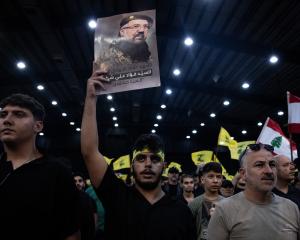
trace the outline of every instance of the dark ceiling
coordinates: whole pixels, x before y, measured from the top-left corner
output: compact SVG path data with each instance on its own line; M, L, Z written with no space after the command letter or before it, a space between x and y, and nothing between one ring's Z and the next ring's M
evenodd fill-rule
M155 122L159 123L157 133L162 135L166 142L169 161L176 160L183 163L190 161L189 156L190 152L203 149L211 149L215 147L220 126L224 126L237 141L256 140L261 128L257 126L258 121L264 122L268 116L279 122L285 131L287 119L286 90L300 97L300 2L296 0L186 0L136 1L122 0L43 0L3 0L0 4L0 99L14 92L27 93L36 97L46 106L47 112L45 135L39 139L42 144L57 153L79 160L79 133L74 130L80 126L85 90L86 79L90 76L93 57L93 43L94 31L88 28L87 23L89 19L136 11L157 9L157 36L160 71L162 87L113 94L113 101L108 101L104 95L98 99L99 127L101 131L101 149L107 155L112 157L129 152L130 145L139 134L150 132ZM189 48L182 43L187 35L194 39L194 44ZM18 60L26 61L27 68L21 71L15 67ZM271 54L277 54L279 62L273 65L268 61ZM119 127L115 129L112 115L118 116ZM246 91L240 87L245 80L251 85ZM177 66L181 71L180 76L174 77L173 70ZM44 84L45 90L40 92L36 88L37 84ZM174 90L172 95L165 95L166 87ZM232 103L226 107L222 104L226 98ZM50 105L53 98L59 102L57 106ZM117 111L112 114L108 109L113 105ZM215 119L208 117L211 112L217 113ZM158 113L164 118L159 121L155 120ZM276 115L279 110L285 111L283 116ZM62 112L69 113L66 118L61 117ZM242 129L248 130L246 136L241 133ZM160 109L160 104L166 104L166 109ZM195 135L190 132L194 129L199 132ZM70 126L69 121L74 121L76 125ZM206 123L204 127L199 126L201 122ZM191 139L186 139L186 135L191 135Z

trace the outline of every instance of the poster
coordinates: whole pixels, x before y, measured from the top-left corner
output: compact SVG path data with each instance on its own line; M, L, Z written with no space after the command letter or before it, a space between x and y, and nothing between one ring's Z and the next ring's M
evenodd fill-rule
M105 84L106 90L102 90L97 94L106 94L133 90L160 86L160 79L156 35L156 14L155 10L146 10L148 11L135 12L117 15L109 17L97 19L97 27L95 32L94 55L95 66L97 70L104 70L108 72L106 78L109 82Z

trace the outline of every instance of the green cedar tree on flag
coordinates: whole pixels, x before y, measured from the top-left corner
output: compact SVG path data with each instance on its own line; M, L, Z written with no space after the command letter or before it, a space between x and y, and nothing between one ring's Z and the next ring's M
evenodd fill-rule
M268 117L261 132L257 140L257 143L268 144L273 146L274 148L274 153L278 154L279 155L284 155L290 158L291 157L290 142L288 138L286 138L283 132L278 123L273 120L269 118ZM293 159L297 158L297 151L296 144L293 141L292 143Z

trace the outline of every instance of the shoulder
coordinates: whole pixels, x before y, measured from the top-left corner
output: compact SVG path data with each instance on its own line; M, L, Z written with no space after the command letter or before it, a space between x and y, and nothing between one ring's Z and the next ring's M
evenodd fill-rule
M273 203L285 208L290 209L294 209L292 210L297 209L298 211L298 206L292 201L289 199L279 196L275 194L273 194L273 199L274 197Z
M240 208L241 205L245 205L244 202L245 202L245 198L243 192L241 192L239 193L227 198L224 198L220 199L216 205L217 205L217 207L225 211L234 211L236 209Z

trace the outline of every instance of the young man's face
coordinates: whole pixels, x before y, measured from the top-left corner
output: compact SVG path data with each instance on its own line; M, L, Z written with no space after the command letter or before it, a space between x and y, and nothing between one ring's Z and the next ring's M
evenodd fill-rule
M293 180L294 180L295 172L295 166L292 161L288 158L284 156L280 156L276 163L277 173L277 178L284 181L289 182Z
M191 177L186 177L182 179L182 183L181 186L184 192L190 193L193 192L194 188L194 179Z
M205 190L205 192L209 192L214 193L218 192L221 186L222 182L222 173L218 173L213 171L209 171L209 172L203 174L201 181Z
M74 181L76 186L78 190L83 191L84 191L85 185L84 179L80 176L74 176Z
M220 189L220 192L223 197L229 197L233 195L234 193L234 188L229 186L225 187L221 187Z
M120 36L126 38L124 39L130 40L134 42L141 42L145 41L148 35L149 30L150 26L147 20L138 19L130 21L120 29Z
M258 192L270 192L275 185L277 178L276 164L274 159L272 153L262 148L261 150L248 153L244 163L240 171L241 176L246 180L246 189Z
M41 131L43 127L43 122L35 120L30 110L18 106L6 105L0 112L0 140L5 144L15 144L25 142L35 137L37 133Z
M143 189L147 190L151 190L155 189L159 185L164 168L164 162L158 154L150 152L143 152L143 151L137 155L133 161L132 168L135 181L136 184Z
M179 178L179 173L175 172L169 172L168 175L168 183L175 185L178 184Z

